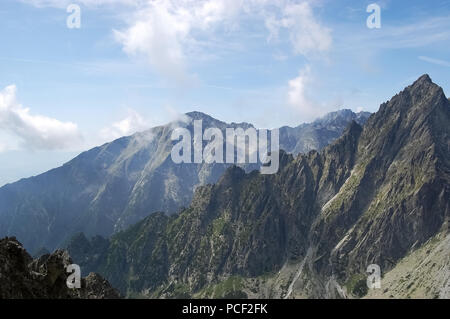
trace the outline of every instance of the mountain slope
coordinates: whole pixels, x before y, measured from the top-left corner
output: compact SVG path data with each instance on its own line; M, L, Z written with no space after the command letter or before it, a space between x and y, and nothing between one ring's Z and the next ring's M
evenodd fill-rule
M176 127L186 127L192 134L193 130L192 120L203 120L203 128L217 127L223 130L227 127L240 127L245 129L252 126L247 123L224 123L200 112L191 112L179 121L153 128L145 132L122 138L83 153L61 167L35 177L24 179L0 188L0 235L9 235L18 237L27 249L34 252L43 247L54 249L77 232L83 232L89 235L100 235L107 236L136 222L156 211L175 212L190 203L194 190L198 186L216 182L229 165L225 164L173 164L170 155L173 144L171 137L172 130ZM331 114L311 124L304 124L296 128L283 127L280 131L280 145L288 151L296 152L309 149L313 147L321 148L339 136L348 122L354 119L364 122L368 116L367 112L356 114L348 110L342 110ZM257 169L258 165L246 165L246 170ZM304 138L306 147L300 143Z
M369 291L367 298L421 298L434 299L438 298L445 299L450 299L450 235L445 236L439 235L431 239L420 248L415 250L399 261L393 269L386 273L383 279L383 286L379 289Z
M346 278L341 272L355 271L365 267L368 259L376 259L381 268L387 268L392 260L397 260L406 254L413 245L420 246L439 231L448 217L450 192L449 127L449 104L441 88L431 82L429 76L424 76L386 103L381 105L380 110L370 118L361 135L357 153L358 160L346 182L337 195L322 209L320 218L315 224L314 239L318 244L318 255L324 247L328 251L332 248L330 260L323 258L325 262L333 264L333 272L339 278Z
M257 171L248 174L236 167L229 168L216 184L198 188L190 206L177 215L169 217L161 213L153 215L125 231L112 236L101 251L94 254L91 249L96 246L85 237L81 245L76 239L69 244L69 250L83 267L100 272L125 293L138 293L151 297L211 297L236 296L289 298L300 297L359 297L365 294L366 267L377 263L384 273L394 268L398 261L428 242L432 238L444 238L449 231L450 165L449 139L450 129L450 103L439 86L433 83L428 76L424 76L382 105L380 110L371 116L364 127L352 122L340 138L321 152L313 151L297 157L281 152L279 173L272 175L260 175ZM450 254L445 245L445 253Z

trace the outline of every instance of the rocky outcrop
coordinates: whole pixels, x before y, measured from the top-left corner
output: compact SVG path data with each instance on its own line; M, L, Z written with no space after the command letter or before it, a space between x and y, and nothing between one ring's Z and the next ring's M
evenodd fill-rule
M92 273L85 278L81 278L81 288L77 289L69 289L66 282L69 274L66 271L66 267L73 263L67 251L58 250L51 254L47 254L43 255L37 259L33 259L26 251L21 244L13 237L0 239L0 299L105 299L113 299L120 298L119 293L104 279L100 275Z

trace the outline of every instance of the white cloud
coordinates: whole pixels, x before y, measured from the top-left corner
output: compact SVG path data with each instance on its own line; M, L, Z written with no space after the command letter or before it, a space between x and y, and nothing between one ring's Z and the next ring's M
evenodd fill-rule
M5 151L9 150L9 145L8 145L4 142L0 141L0 153L4 152Z
M186 61L212 55L208 51L213 42L230 51L233 46L223 37L231 32L239 33L240 41L245 42L245 32L268 32L268 42L280 41L280 30L286 30L288 35L286 40L291 44L294 54L311 55L317 52L325 52L331 47L332 39L330 29L321 25L315 16L309 0L298 1L294 0L79 0L75 2L90 8L110 7L119 5L128 6L131 11L121 17L127 17L127 27L113 30L114 36L126 54L135 58L144 58L151 66L155 70L165 78L182 86L191 85L195 77L190 72ZM38 7L50 7L66 8L73 0L20 0ZM259 21L262 28L250 31L245 29L245 18L257 26ZM218 54L216 49L212 56Z
M336 46L341 50L356 52L370 52L379 51L385 49L398 49L423 48L442 43L445 44L450 40L450 16L437 16L435 17L420 19L413 23L407 24L387 24L383 26L375 32L370 32L370 29L357 29L352 26L351 29L343 28L340 35L335 36L341 40L337 42Z
M16 93L17 90L15 85L11 85L0 91L0 131L4 131L7 135L12 136L18 139L21 146L28 149L39 150L41 149L48 150L73 148L79 145L82 139L81 135L76 124L69 122L64 122L45 116L31 114L30 109L24 107L16 101ZM2 143L11 147L11 141L7 141Z
M288 103L297 113L301 117L303 121L309 121L313 120L319 116L323 114L323 110L314 102L309 98L308 93L308 89L311 82L311 71L309 66L307 66L299 71L299 75L293 79L288 82Z
M277 19L273 16L266 17L266 25L270 33L269 39L278 38L279 30L281 28L286 28L289 32L290 40L296 54L307 55L316 52L324 52L330 49L332 42L331 29L323 26L318 22L309 3L305 1L300 3L291 3L281 8L281 17Z
M189 33L190 26L187 16L182 12L173 14L165 2L159 3L152 3L146 8L137 12L130 27L123 31L114 31L115 37L123 46L124 51L129 55L135 56L144 55L153 68L170 79L175 80L179 83L186 82L186 77L184 61L184 54L181 41L187 37Z
M192 33L196 31L203 32L203 36L210 32L210 28L214 27L219 22L223 22L237 13L235 4L239 1L231 0L200 1L194 0L175 1L169 0L147 1L146 5L137 10L129 22L129 26L123 30L114 30L115 39L123 46L123 50L130 56L144 56L153 68L168 79L176 81L179 85L186 85L192 82L193 77L187 75L186 56L189 51L198 51L197 46L199 42Z
M67 8L67 6L73 3L79 4L88 7L97 7L107 5L118 5L137 6L145 1L143 0L75 0L77 1L71 0L20 0L21 2L29 4L39 8L44 7Z
M125 118L119 121L112 124L108 127L103 128L100 132L100 136L103 141L110 141L124 136L128 136L140 131L144 131L150 127L150 123L145 119L141 115L135 111L129 108L128 114Z
M165 113L169 122L172 126L172 128L179 127L180 123L184 124L188 124L191 123L192 119L188 116L185 114L180 112L175 108L169 105L165 105L167 106L164 106Z
M448 61L437 59L425 56L419 56L418 58L423 61L438 65L446 67L450 67L450 62Z
M145 57L154 69L167 78L182 84L189 83L192 79L187 73L187 58L195 58L202 54L202 45L209 41L224 41L222 32L246 32L239 28L239 23L248 18L261 23L269 32L268 41L279 40L280 29L286 29L295 54L309 55L315 52L325 52L332 46L331 30L321 25L314 16L311 5L307 1L299 2L291 0L286 1L252 0L245 1L239 0L148 0L144 6L139 6L126 28L114 31L116 40L123 46L124 52L133 57Z

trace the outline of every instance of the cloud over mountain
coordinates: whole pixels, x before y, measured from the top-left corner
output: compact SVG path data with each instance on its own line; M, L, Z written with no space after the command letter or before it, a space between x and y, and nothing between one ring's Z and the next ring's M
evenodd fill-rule
M139 131L143 131L149 128L151 126L146 119L133 109L129 109L128 114L125 118L119 121L113 123L109 126L104 128L100 131L100 137L106 141L113 140L124 136L128 136L133 134Z
M82 139L81 135L76 124L71 122L64 122L47 116L32 114L30 110L19 103L16 98L17 89L15 85L10 85L0 91L0 132L8 134L8 135L18 139L19 145L30 149L39 150L43 149L48 150L62 149L72 147L80 143Z

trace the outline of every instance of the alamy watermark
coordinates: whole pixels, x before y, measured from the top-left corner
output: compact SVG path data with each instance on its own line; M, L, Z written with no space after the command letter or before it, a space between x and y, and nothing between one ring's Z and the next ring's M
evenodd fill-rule
M377 29L381 28L381 8L378 4L374 3L371 4L366 7L366 13L371 13L367 19L366 24L369 29Z
M79 265L75 264L71 264L66 267L66 272L70 274L66 280L66 284L69 289L80 289L81 287L81 270Z
M370 289L380 289L381 287L381 267L376 264L372 264L367 267L366 272L370 274L367 278L366 283L367 281L367 287Z
M75 4L70 4L67 8L66 12L71 14L67 17L66 24L68 29L80 29L81 27L81 9L79 5Z
M381 28L381 7L376 3L372 3L367 6L366 11L368 13L370 13L366 21L366 24L369 29L377 29ZM72 29L81 29L81 9L79 5L73 3L68 5L66 12L70 14L67 18L66 23L67 28Z
M270 135L268 129L261 129L257 130L252 127L246 129L240 128L226 128L225 133L226 137L225 140L221 129L214 127L203 130L203 125L202 120L193 120L193 137L187 128L180 127L173 130L171 137L172 141L178 141L173 147L171 153L171 158L174 163L225 163L234 164L259 163L263 164L260 170L262 174L273 174L277 172L279 168L279 133L278 129L270 130ZM203 141L208 142L203 149Z
M381 7L376 3L372 3L367 6L366 11L367 13L371 13L366 20L366 24L369 29L377 29L381 28ZM79 5L73 3L69 4L66 10L70 14L67 18L66 22L67 28L72 29L81 29L81 9Z

